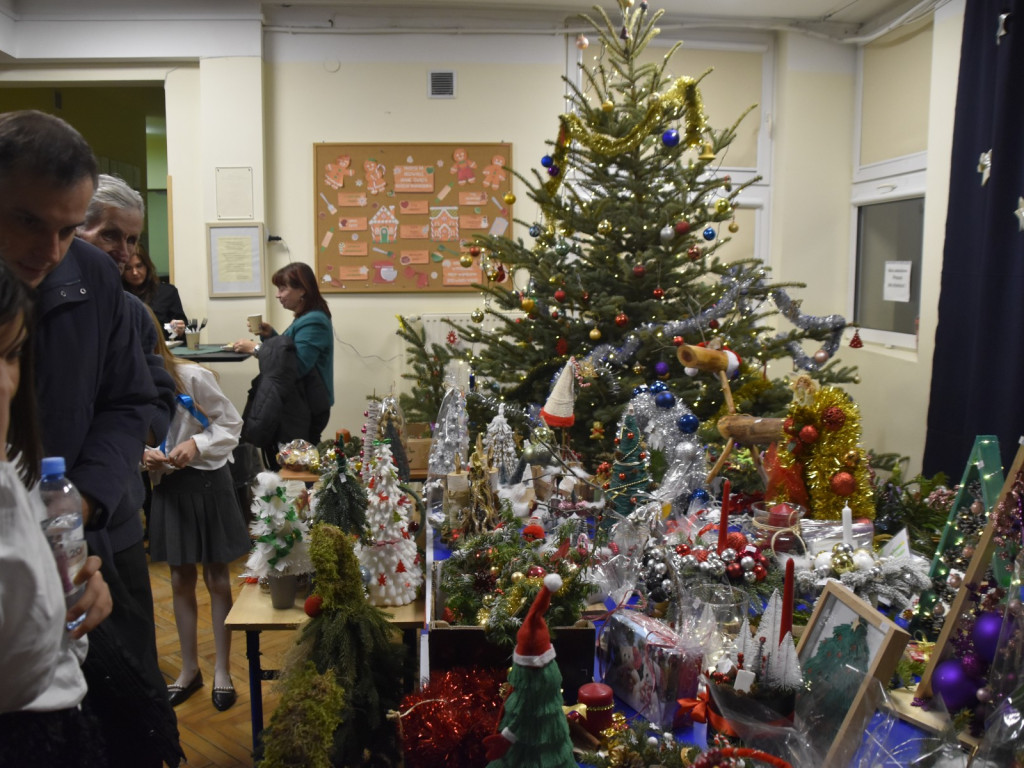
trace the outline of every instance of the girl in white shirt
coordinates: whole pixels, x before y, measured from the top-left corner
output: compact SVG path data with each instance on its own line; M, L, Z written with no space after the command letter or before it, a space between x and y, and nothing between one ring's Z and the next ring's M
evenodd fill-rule
M112 605L109 590L99 572L100 558L89 557L75 581L87 584L83 595L69 610L53 556L41 526L46 513L37 489L27 490L39 480L40 451L35 423L35 396L30 376L22 380L21 369L32 371L28 320L32 309L25 289L0 260L0 490L0 681L0 765L65 766L91 765L101 758L102 746L94 721L82 714L80 706L87 689L80 665L89 647L84 635L109 615ZM85 619L71 632L66 624L85 614Z
M221 390L214 373L200 365L171 355L160 337L157 352L164 356L165 364L175 381L179 400L163 447L146 449L143 460L153 485L150 519L150 555L153 562L167 561L170 567L174 610L182 657L180 676L167 688L172 705L183 702L204 684L198 662L196 585L198 563L202 563L205 584L210 595L216 654L212 702L221 711L235 704L236 695L230 676L230 634L223 624L232 604L229 563L250 551L250 538L239 506L228 464L239 439L243 419Z

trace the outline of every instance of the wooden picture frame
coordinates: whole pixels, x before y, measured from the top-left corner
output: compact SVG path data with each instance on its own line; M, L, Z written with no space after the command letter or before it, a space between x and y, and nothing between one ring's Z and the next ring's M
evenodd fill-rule
M870 604L836 581L829 581L817 601L807 627L800 637L797 651L807 682L809 664L824 643L840 634L843 627L857 629L863 624L866 628L867 660L864 676L849 686L849 708L831 711L831 719L816 723L815 732L822 733L821 729L826 728L835 734L826 747L822 745L823 765L846 765L861 743L863 727L876 705L872 689L878 682L884 687L892 675L910 637L908 633L878 611ZM833 688L839 683L831 677L823 684ZM819 712L822 717L830 716Z
M211 298L264 296L266 291L266 273L263 223L259 222L219 222L207 224L209 294Z

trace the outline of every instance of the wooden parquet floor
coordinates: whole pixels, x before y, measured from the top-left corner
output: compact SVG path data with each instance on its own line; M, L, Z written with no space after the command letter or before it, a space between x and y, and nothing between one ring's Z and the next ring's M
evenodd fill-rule
M211 701L215 652L209 607L209 598L200 572L197 589L197 598L199 606L199 645L200 665L205 681L204 687L176 709L181 744L190 768L249 768L253 767L248 670L245 654L245 634L235 631L232 638L231 673L238 696L236 704L225 712L216 711ZM161 669L168 684L176 679L180 668L180 652L173 610L169 567L164 563L150 563L150 574L153 593L158 655ZM297 637L295 631L264 632L261 638L262 664L265 669L277 669ZM268 722L278 700L273 681L263 683L264 722ZM245 557L232 564L233 593L236 597L243 584L237 576L243 572Z

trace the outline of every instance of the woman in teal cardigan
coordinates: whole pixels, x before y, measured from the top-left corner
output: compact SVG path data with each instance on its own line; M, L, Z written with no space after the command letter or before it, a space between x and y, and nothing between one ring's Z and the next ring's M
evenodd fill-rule
M329 307L321 294L313 271L306 263L292 262L275 272L271 280L277 288L276 297L284 308L293 312L296 320L281 334L293 338L298 364L298 374L301 380L312 372L319 376L326 389L330 405L334 403L333 375L334 336ZM260 342L240 338L233 346L234 350L258 356L261 343L269 338L277 335L277 331L265 321L260 327ZM312 413L310 442L317 443L331 413L329 407Z

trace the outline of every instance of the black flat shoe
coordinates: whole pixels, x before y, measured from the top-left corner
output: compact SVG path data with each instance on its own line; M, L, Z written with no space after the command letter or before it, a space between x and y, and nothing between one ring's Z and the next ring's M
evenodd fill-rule
M172 706L176 706L184 702L204 685L201 671L198 671L193 679L187 686L173 685L169 685L167 689L170 702Z
M229 687L214 687L212 694L212 701L215 708L220 711L224 711L233 706L237 699L237 695L233 686Z

